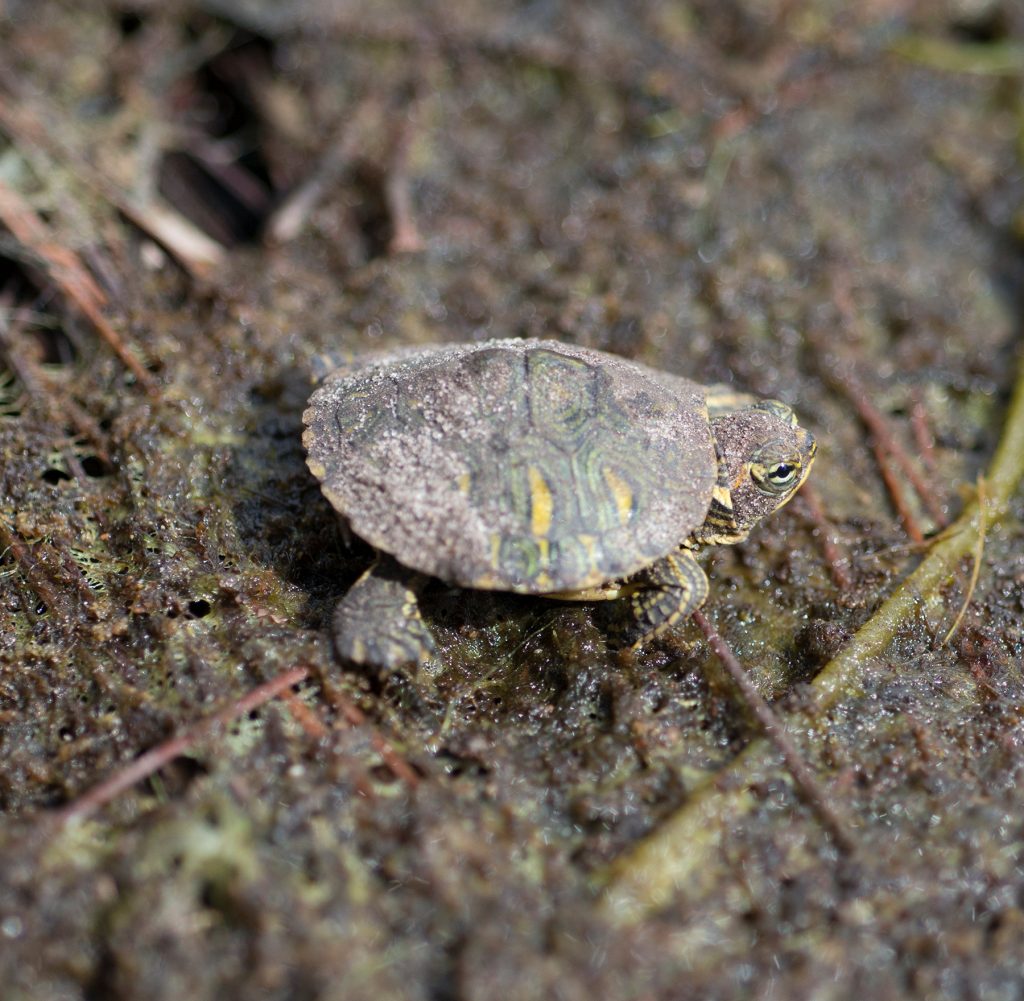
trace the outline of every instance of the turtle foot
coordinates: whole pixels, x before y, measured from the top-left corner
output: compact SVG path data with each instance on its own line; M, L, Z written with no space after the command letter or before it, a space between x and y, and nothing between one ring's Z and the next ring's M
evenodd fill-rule
M416 589L423 581L388 558L382 558L360 577L336 606L332 619L334 648L338 658L344 662L376 668L388 674L410 665L417 665L430 659L436 654L436 644L419 611Z

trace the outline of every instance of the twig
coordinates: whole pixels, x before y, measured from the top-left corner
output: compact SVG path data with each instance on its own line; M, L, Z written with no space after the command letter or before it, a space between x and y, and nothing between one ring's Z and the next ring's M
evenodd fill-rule
M80 434L94 446L97 455L107 468L113 468L106 437L95 420L73 401L67 393L55 391L52 382L34 361L15 349L11 335L17 332L7 321L4 310L0 309L0 347L8 363L30 396L43 401L49 419L65 414ZM84 475L73 452L66 450L66 459L80 481ZM15 314L16 320L23 321L23 315ZM24 323L18 322L18 330ZM1 306L4 297L0 296Z
M848 590L852 584L852 579L846 568L849 563L849 557L841 550L834 537L831 524L825 514L819 493L811 484L805 483L800 491L800 495L815 527L822 550L828 563L831 576L836 586L841 590Z
M899 518L909 538L916 543L924 543L924 535L907 503L903 490L888 461L888 453L877 438L872 438L871 444L878 468Z
M143 387L152 394L157 392L157 383L127 347L102 311L106 297L74 253L59 243L33 209L11 188L0 179L0 219L18 241L46 265L48 274L69 300L73 302Z
M938 501L935 490L924 479L902 445L893 433L887 420L871 402L859 381L850 373L846 373L844 392L856 408L861 419L884 448L892 455L915 490L935 524L941 528L949 524L946 514Z
M164 741L121 769L92 789L56 812L55 818L60 824L82 819L108 803L135 784L147 778L182 754L217 727L249 712L268 702L309 677L310 672L308 667L295 667L258 686L222 709L198 722L179 735Z
M67 130L54 128L46 129L40 123L58 121L63 112L34 94L31 101L24 98L14 76L0 67L0 83L7 94L0 94L0 128L18 142L42 151L48 158L55 159L169 253L196 279L208 279L212 271L224 262L224 249L189 221L166 205L155 199L143 202L122 190L104 174L87 161L81 153L57 137Z
M934 437L928 425L928 414L919 392L915 390L912 394L912 402L910 415L912 428L918 452L928 472L934 472L936 466L934 450Z
M347 169L360 146L364 144L369 125L382 115L381 102L376 98L368 98L361 103L353 116L346 117L345 124L329 144L317 164L304 181L291 191L268 217L264 230L266 243L281 244L294 239L301 231L313 210L334 181Z
M853 854L857 846L848 832L851 825L840 817L830 800L787 733L785 727L762 696L736 657L699 608L692 617L704 634L713 650L742 694L744 702L756 718L764 734L781 756L800 793L808 804L817 814L837 845L847 854Z
M287 692L282 695L282 699L291 715L302 728L308 737L315 741L321 741L330 733L317 714L313 711L293 692Z
M854 407L859 417L886 453L892 456L914 488L926 510L937 526L941 528L948 524L946 514L938 502L935 490L928 485L891 429L888 421L870 400L868 394L857 377L847 368L841 370L823 351L818 351L818 364L827 382L844 396Z
M816 338L810 338L810 344L814 349L820 369L828 382L852 403L862 421L884 449L893 457L913 486L923 505L937 526L941 528L948 524L946 513L938 502L936 492L925 480L891 429L890 423L871 401L868 394L850 366L839 367ZM858 329L859 320L849 283L837 268L832 274L832 299L845 324L852 329Z
M389 255L395 255L420 252L423 248L423 241L417 228L413 209L408 165L411 146L416 133L420 96L418 87L402 121L392 155L385 184L385 195L391 223L392 233L388 248Z
M401 757L372 724L366 715L333 685L324 681L325 695L338 712L352 726L370 726L371 742L386 765L396 777L405 782L411 789L419 785L421 777L407 761Z

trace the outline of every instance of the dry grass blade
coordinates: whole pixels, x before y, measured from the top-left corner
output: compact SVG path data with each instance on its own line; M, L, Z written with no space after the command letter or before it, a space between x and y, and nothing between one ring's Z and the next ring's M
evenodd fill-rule
M0 219L19 243L45 266L49 276L67 298L73 303L147 391L155 394L157 386L152 376L131 352L102 311L106 297L77 256L69 249L61 246L35 212L16 191L0 181Z
M773 748L763 737L750 744L729 766L695 791L687 804L651 835L618 860L604 875L603 907L615 921L634 922L667 906L683 888L698 891L702 882L713 878L709 859L741 815L754 809L756 801L750 790L751 779L766 768ZM1008 502L1024 474L1024 368L1018 376L1004 431L986 479L987 489L969 504L956 522L935 543L916 570L905 579L836 657L826 665L813 682L818 709L825 710L861 691L865 671L890 644L900 626L916 613L923 599L934 594L953 576L961 560L977 550L979 536L1006 513Z

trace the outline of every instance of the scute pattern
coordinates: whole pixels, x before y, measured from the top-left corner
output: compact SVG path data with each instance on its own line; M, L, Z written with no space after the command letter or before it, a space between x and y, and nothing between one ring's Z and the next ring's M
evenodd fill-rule
M704 519L717 469L701 386L600 352L547 341L508 340L474 345L451 345L361 364L351 375L341 371L315 393L305 416L310 469L323 481L324 491L358 535L410 568L465 586L539 594L585 587L635 572L670 551Z

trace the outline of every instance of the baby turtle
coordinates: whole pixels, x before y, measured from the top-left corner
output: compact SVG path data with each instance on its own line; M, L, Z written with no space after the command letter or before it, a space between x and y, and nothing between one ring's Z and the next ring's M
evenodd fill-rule
M333 372L313 394L304 415L307 464L350 529L382 554L339 602L332 619L336 648L341 659L391 670L432 656L435 643L419 614L416 593L429 576L467 588L507 591L571 600L616 602L610 637L617 646L638 646L701 606L709 584L693 554L705 545L740 542L760 519L785 504L806 478L815 454L816 443L787 406L707 386L599 351L546 340L505 340L426 347L364 357Z

